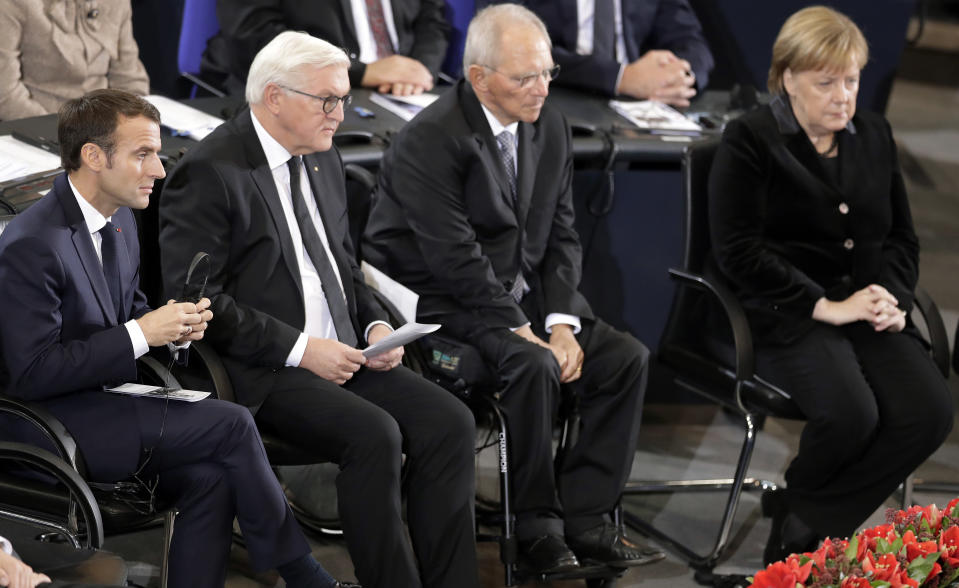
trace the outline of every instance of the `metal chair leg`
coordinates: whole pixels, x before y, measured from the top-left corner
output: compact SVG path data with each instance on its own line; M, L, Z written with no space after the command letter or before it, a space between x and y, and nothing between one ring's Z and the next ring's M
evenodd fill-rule
M745 413L744 418L746 430L735 473L733 479L672 481L647 484L643 483L629 483L625 489L623 495L649 493L729 489L729 494L715 543L712 549L706 554L699 554L655 527L650 523L629 512L623 513L627 523L661 542L668 544L695 567L712 567L722 554L726 546L743 487L750 489L774 489L776 484L763 480L749 479L748 487L746 475L754 448L758 430L753 415Z
M163 549L162 554L160 576L160 588L167 588L168 583L170 550L174 528L175 518L178 513L176 509L171 508L164 513Z
M496 402L490 399L489 405L495 418L498 431L498 451L501 500L503 509L502 536L500 540L500 555L505 571L505 586L515 586L515 570L517 558L517 540L515 536L515 516L512 511L511 499L507 424L505 416Z

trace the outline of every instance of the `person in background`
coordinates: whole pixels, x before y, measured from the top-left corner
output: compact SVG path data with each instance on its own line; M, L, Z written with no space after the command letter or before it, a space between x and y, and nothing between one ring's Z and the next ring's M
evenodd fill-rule
M210 39L204 58L204 71L212 78L224 79L221 85L231 94L242 95L249 67L256 53L280 32L287 30L302 31L346 49L350 57L349 78L352 87L364 87L400 95L418 94L431 89L446 52L449 26L444 17L444 0L346 0L335 2L308 2L294 3L281 0L217 0L217 13L221 29L219 34Z
M797 453L785 473L786 488L763 494L763 512L774 520L763 558L768 564L790 553L810 550L823 536L847 537L942 443L952 426L953 406L948 386L934 364L909 316L917 283L919 249L891 128L879 114L856 111L860 72L868 58L868 47L860 30L848 17L828 7L816 6L797 11L785 22L774 44L768 86L774 100L728 124L713 164L709 182L709 215L713 254L720 270L744 305L755 339L756 374L787 390L807 418Z
M603 93L607 95L659 100L677 106L688 106L690 99L706 87L714 62L697 17L687 0L526 0L523 4L539 15L547 26L553 43L553 57L562 69L556 84Z
M125 90L142 96L149 92L149 78L138 56L138 48L132 34L130 0L0 0L0 121L54 113L68 99L75 98L95 89L109 88Z
M51 582L50 578L43 574L34 572L32 568L14 556L11 543L0 535L0 586L7 588L33 588L41 584Z

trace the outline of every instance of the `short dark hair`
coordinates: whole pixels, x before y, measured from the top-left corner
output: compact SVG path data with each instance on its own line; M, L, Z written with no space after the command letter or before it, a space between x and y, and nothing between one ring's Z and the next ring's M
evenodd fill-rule
M121 117L132 118L142 116L160 124L160 113L151 103L140 97L125 91L113 89L99 89L68 101L61 106L58 113L58 140L60 148L61 165L68 173L80 169L82 146L88 143L96 144L107 154L108 162L112 160L115 147L115 132Z

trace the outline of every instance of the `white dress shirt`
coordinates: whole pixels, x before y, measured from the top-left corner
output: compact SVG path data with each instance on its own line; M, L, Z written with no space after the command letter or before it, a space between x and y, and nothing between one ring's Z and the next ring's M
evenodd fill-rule
M68 176L68 182L79 206L90 234L97 257L102 267L102 237L99 232L112 217L106 218L89 203L79 192ZM135 359L145 355L149 350L149 346L141 328L134 318L123 324L128 332L133 348Z
M0 550L9 555L12 555L13 550L12 549L12 544L8 540L1 536L0 537Z
M514 137L513 145L515 150L518 145L518 121L504 126L486 106L481 103L481 107L487 119L494 137L498 136L503 131L510 132ZM547 333L551 333L553 326L557 324L566 324L572 326L575 333L579 333L581 329L581 323L579 317L562 313L551 313L546 317L545 324L545 329ZM513 164L518 168L518 153L513 152ZM510 329L514 331L530 323L526 323ZM530 289L527 283L524 290L524 296ZM515 169L516 174L518 179L518 169Z
M376 43L369 23L366 0L351 0L351 4L355 30L359 48L359 61L366 63L372 63L381 58L377 53ZM391 0L381 0L384 18L392 47L396 52L398 44L391 4Z
M305 317L304 328L287 357L286 365L295 367L299 365L305 352L309 336L337 340L337 335L320 277L305 248L293 207L289 173L287 162L292 156L281 144L274 139L258 120L255 114L250 112L256 134L263 149L277 189L286 222L292 240L304 296ZM343 287L343 279L339 272L328 241L328 237L308 179L304 164L298 179L308 212L314 224L337 279L337 291L347 304ZM389 325L381 321L375 321L366 328L364 339L375 324Z

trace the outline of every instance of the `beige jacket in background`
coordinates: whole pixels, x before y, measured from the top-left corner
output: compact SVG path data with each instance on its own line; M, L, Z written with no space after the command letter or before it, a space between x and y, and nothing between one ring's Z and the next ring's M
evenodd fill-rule
M143 95L149 92L148 76L138 57L138 48L132 34L130 0L0 0L0 121L55 112L64 101L98 88L119 88Z

